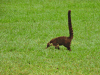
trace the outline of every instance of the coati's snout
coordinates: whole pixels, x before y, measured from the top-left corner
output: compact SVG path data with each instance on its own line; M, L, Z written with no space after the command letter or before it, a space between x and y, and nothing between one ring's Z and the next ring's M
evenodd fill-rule
M50 48L50 43L47 43L47 45L46 50L49 46Z

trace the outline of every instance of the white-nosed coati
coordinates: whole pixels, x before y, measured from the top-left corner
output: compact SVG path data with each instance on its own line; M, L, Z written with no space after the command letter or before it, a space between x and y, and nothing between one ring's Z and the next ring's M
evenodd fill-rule
M68 13L68 20L69 32L70 36L69 37L63 36L55 38L51 40L49 40L51 41L47 43L47 47L46 48L50 47L51 45L55 46L56 49L59 49L59 45L63 45L70 51L71 51L70 44L71 46L71 42L73 38L73 32L71 20L71 10L69 10Z

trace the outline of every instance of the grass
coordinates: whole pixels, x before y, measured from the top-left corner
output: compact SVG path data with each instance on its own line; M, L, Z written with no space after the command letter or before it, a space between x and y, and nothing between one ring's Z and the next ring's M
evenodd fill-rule
M19 0L3 0L1 1L0 2L0 50L0 75L99 75L100 73L100 44L100 25L99 27L100 21L100 1L98 0L86 0L82 1L78 0L72 0L68 1L62 0ZM71 47L72 51L71 52L67 50L66 51L66 47L60 46L60 50L58 50L53 47L46 49L46 44L53 38L60 36L67 36L69 35L68 24L67 19L68 21L67 14L69 9L73 10L72 11L71 14L72 18L72 22L74 34L74 38L72 42Z

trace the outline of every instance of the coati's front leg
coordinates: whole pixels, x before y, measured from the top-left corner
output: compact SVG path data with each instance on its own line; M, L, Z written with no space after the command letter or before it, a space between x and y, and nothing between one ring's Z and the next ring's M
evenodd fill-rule
M55 43L53 43L53 46L55 46L55 49L60 49L59 46L59 44Z
M59 46L55 46L55 49L60 49Z

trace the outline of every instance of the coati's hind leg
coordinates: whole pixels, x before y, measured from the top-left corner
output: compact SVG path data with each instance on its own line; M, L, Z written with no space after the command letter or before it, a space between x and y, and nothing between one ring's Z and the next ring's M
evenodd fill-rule
M71 50L70 46L65 46L70 52Z
M67 50L71 51L70 46L66 48L69 49Z
M70 44L71 43L69 43L65 45L66 48L70 51L71 51Z

